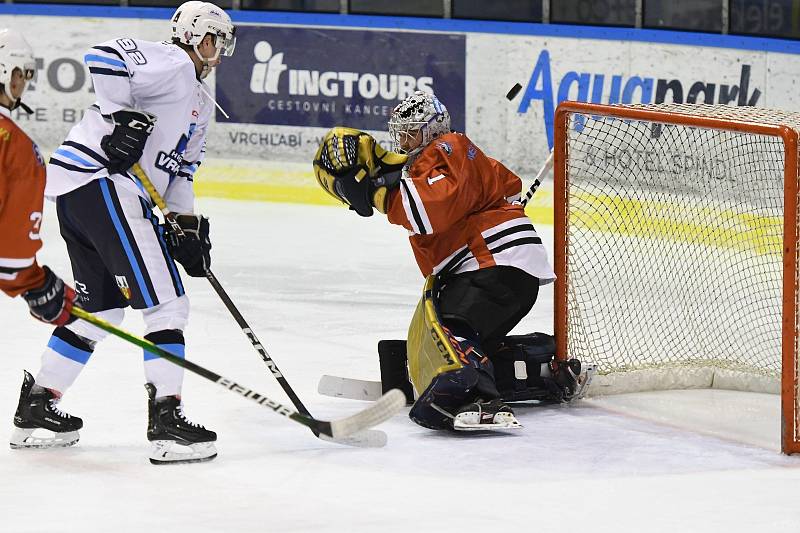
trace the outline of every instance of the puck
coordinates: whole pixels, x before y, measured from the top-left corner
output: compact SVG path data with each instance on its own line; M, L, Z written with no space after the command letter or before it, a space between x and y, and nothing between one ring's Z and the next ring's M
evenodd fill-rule
M521 84L517 83L507 92L506 97L509 101L513 100L515 96L519 93L522 88Z

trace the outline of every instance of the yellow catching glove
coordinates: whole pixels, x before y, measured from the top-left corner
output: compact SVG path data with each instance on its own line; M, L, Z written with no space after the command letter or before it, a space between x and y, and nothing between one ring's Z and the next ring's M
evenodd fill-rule
M361 216L372 216L374 206L382 213L386 213L386 200L388 191L398 185L401 171L407 160L407 156L388 151L382 148L372 136L359 130L345 127L334 127L325 135L315 155L313 163L316 178L321 187L333 197L349 206Z

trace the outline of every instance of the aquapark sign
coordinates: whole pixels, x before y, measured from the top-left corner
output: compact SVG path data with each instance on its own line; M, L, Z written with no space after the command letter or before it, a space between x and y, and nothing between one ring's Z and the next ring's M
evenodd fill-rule
M738 74L738 85L718 79L684 80L677 78L666 78L644 75L623 75L614 73L567 71L556 85L553 80L550 51L544 48L539 54L518 105L517 113L526 114L532 106L541 105L549 148L553 148L553 126L555 109L560 102L568 99L586 102L615 104L648 103L692 103L723 104L739 106L757 106L763 92L751 82L751 64L740 64L738 72L726 73L728 78ZM577 119L575 129L580 129L583 121Z
M284 28L244 26L237 30L237 52L232 58L226 58L218 68L216 78L216 97L231 118L217 114L216 121L249 124L330 127L343 124L365 130L384 130L393 106L417 90L436 93L449 109L456 129L463 130L465 106L465 37L461 35L426 34L405 32Z

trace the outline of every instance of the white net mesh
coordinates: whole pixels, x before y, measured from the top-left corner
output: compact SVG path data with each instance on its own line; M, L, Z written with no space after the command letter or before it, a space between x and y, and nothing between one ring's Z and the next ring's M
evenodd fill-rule
M569 356L599 363L602 386L610 392L664 388L719 387L778 392L781 373L785 150L781 137L571 113L566 137L566 215L567 344ZM650 106L613 106L624 117L623 108L646 109L764 124L781 124L800 129L800 114L749 108L718 106L667 104ZM800 441L797 377L800 373L795 356L794 435Z

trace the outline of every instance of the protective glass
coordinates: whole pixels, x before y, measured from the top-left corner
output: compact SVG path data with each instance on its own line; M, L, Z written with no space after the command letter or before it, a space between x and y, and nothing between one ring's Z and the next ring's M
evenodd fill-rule
M33 80L36 76L36 67L35 62L26 62L22 69L24 79L27 81Z
M236 43L235 27L232 27L230 31L226 32L222 30L217 30L217 37L215 43L216 48L220 51L220 55L225 56L232 56L234 52Z

